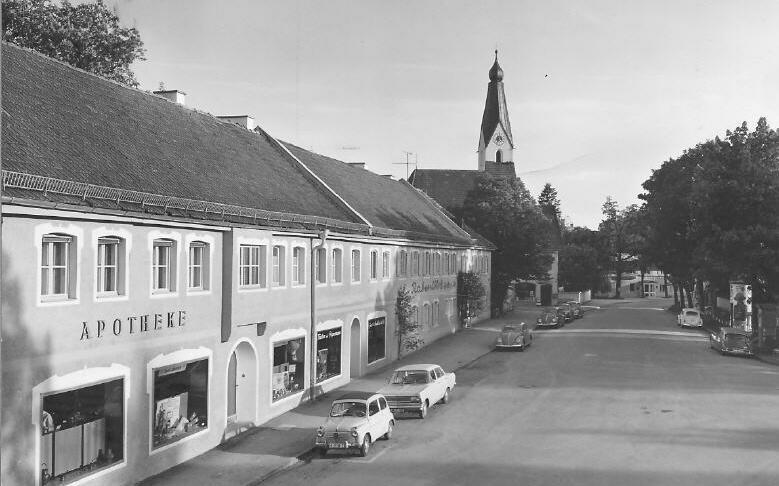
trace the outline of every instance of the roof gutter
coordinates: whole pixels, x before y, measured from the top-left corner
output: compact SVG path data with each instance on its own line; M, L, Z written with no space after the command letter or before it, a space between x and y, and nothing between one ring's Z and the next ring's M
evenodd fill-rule
M305 170L311 177L323 187L345 207L366 225L368 226L369 234L373 235L373 225L360 213L344 199L322 179L315 173L304 163L291 152L286 146L263 130L258 127L257 130L280 147L283 151Z

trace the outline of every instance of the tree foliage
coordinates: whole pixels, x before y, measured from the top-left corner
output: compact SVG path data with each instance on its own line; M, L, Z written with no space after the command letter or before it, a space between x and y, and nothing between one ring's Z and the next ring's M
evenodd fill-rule
M640 207L634 204L620 210L618 202L608 196L602 207L602 211L604 218L599 225L599 229L606 247L609 261L609 270L615 275L616 285L616 297L621 298L620 290L623 274L638 267L638 263L643 245L642 237L640 228L643 224Z
M399 358L404 350L408 352L418 349L424 345L424 341L420 334L421 326L416 317L415 307L413 305L413 294L403 285L398 291L395 304L395 312L397 325L395 334L398 338L397 346L398 356Z
M693 281L705 281L724 294L730 280L745 280L753 285L753 296L756 303L779 295L779 134L770 128L765 118L760 118L754 131L750 132L746 123L727 133L724 139L716 138L699 144L683 153L680 157L666 161L643 185L645 192L640 197L645 200L652 258L689 292Z
M547 278L550 265L553 258L549 252L551 224L543 214L533 198L520 180L515 178L493 177L485 173L478 182L476 188L468 194L463 206L463 218L466 224L495 244L497 248L492 255L491 288L492 303L494 308L501 308L511 281L522 279L530 280Z
M574 227L567 230L563 235L563 244L559 253L559 263L558 282L568 291L584 291L590 289L598 291L608 290L608 282L605 277L609 267L609 261L605 243L600 233L583 227Z
M484 299L486 292L479 276L472 272L459 272L457 282L457 303L459 316L464 320L478 316L484 307Z
M2 4L2 18L3 40L31 49L89 72L132 86L139 85L130 67L135 60L144 60L143 43L137 30L120 26L118 15L106 7L102 0L74 5L67 1L57 2L50 0L4 0Z

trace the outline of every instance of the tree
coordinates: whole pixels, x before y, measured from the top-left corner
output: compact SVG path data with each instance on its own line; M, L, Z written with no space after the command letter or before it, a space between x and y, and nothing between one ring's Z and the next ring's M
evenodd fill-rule
M395 312L397 324L396 331L398 351L398 359L401 355L403 350L408 351L416 350L424 345L424 341L419 332L421 327L416 318L415 311L413 304L413 294L403 286L398 291L395 304Z
M551 226L522 182L517 178L494 177L485 173L479 180L476 187L466 196L463 207L463 219L467 225L496 245L492 258L491 291L493 308L501 310L510 284L514 281L522 279L529 280L546 278L553 258L549 251Z
M621 298L621 283L623 273L633 268L638 255L634 222L638 219L635 214L639 209L635 204L621 210L618 203L608 195L602 209L604 217L599 226L599 230L602 234L607 247L610 261L610 269L614 272L616 281L616 298Z
M607 290L608 286L605 276L609 266L608 254L600 233L583 227L573 227L565 232L563 236L563 244L559 253L559 270L558 279L561 286L570 291L583 291L588 289L597 290Z
M478 316L484 306L484 299L486 292L479 276L472 272L459 272L457 282L457 301L459 317L467 322L471 318Z
M559 220L560 212L560 202L558 198L557 190L552 187L550 183L546 183L539 196L538 200L538 204L544 214L549 217L554 216Z
M135 60L144 60L145 51L138 31L134 28L120 27L118 16L106 7L102 0L91 3L74 5L66 0L60 3L52 0L7 0L2 2L2 18L3 40L13 43L21 47L30 48L50 57L55 58L81 69L130 86L139 86L130 66Z

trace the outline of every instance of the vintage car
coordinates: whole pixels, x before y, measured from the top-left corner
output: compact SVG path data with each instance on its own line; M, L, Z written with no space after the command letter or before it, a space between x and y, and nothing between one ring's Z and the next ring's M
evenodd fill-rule
M559 327L563 325L563 319L558 319L558 315L556 311L552 310L544 310L539 316L536 321L536 328L554 328Z
M573 320L573 311L571 305L567 303L562 303L557 306L556 309L558 316L558 318L562 317L563 321L566 322Z
M575 319L582 318L583 316L583 309L580 303L575 301L570 301L566 303L571 307L574 320Z
M392 436L395 419L390 409L386 398L381 394L364 392L349 392L332 402L330 413L324 424L317 429L315 441L315 447L320 454L325 454L330 450L358 450L361 456L366 456L373 442L380 438L389 440Z
M723 327L717 332L710 333L710 346L722 354L729 354L747 356L754 356L751 343L750 333L744 329L731 327Z
M700 313L697 309L689 308L683 308L677 316L677 325L683 327L703 327L703 321Z
M446 373L440 366L433 364L415 364L401 367L395 370L387 385L380 389L378 393L385 395L389 403L390 408L393 413L415 413L424 419L427 415L430 407L439 402L448 403L450 394L455 386L456 378L454 373Z
M500 334L497 339L495 345L496 349L516 349L523 350L532 344L533 338L532 332L526 324L523 322L518 324L511 324L503 327Z

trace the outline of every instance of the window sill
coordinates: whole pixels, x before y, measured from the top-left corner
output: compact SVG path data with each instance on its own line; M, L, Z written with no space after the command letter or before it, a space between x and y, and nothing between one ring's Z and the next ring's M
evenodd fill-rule
M110 293L103 294L99 293L95 295L95 302L110 302L125 301L129 300L129 296L125 294Z
M271 393L271 406L274 407L279 406L286 403L291 401L296 398L300 398L308 390L303 389L292 393L291 393L277 400L273 401Z
M158 299L171 298L178 297L178 292L172 291L152 291L151 295L149 296L153 299Z
M208 289L196 289L192 288L194 289L187 289L186 294L189 295L210 295L212 290Z
M206 428L192 434L186 436L180 439L157 448L150 448L149 455L152 456L161 453L177 446L183 443L185 443L201 436L208 433L209 429L207 426Z
M238 290L238 293L247 293L266 292L268 291L268 287L258 286L239 286Z
M115 464L96 471L92 474L84 476L72 482L63 482L55 481L59 484L64 484L67 486L78 486L88 484L96 479L126 467L127 463L126 459ZM53 480L51 484L56 483Z
M329 384L336 381L344 376L341 372L340 374L332 376L316 383L317 386L321 386Z
M80 303L80 299L76 298L71 298L67 297L59 298L41 297L41 300L39 301L39 305L47 307L53 306L70 305L75 305Z

